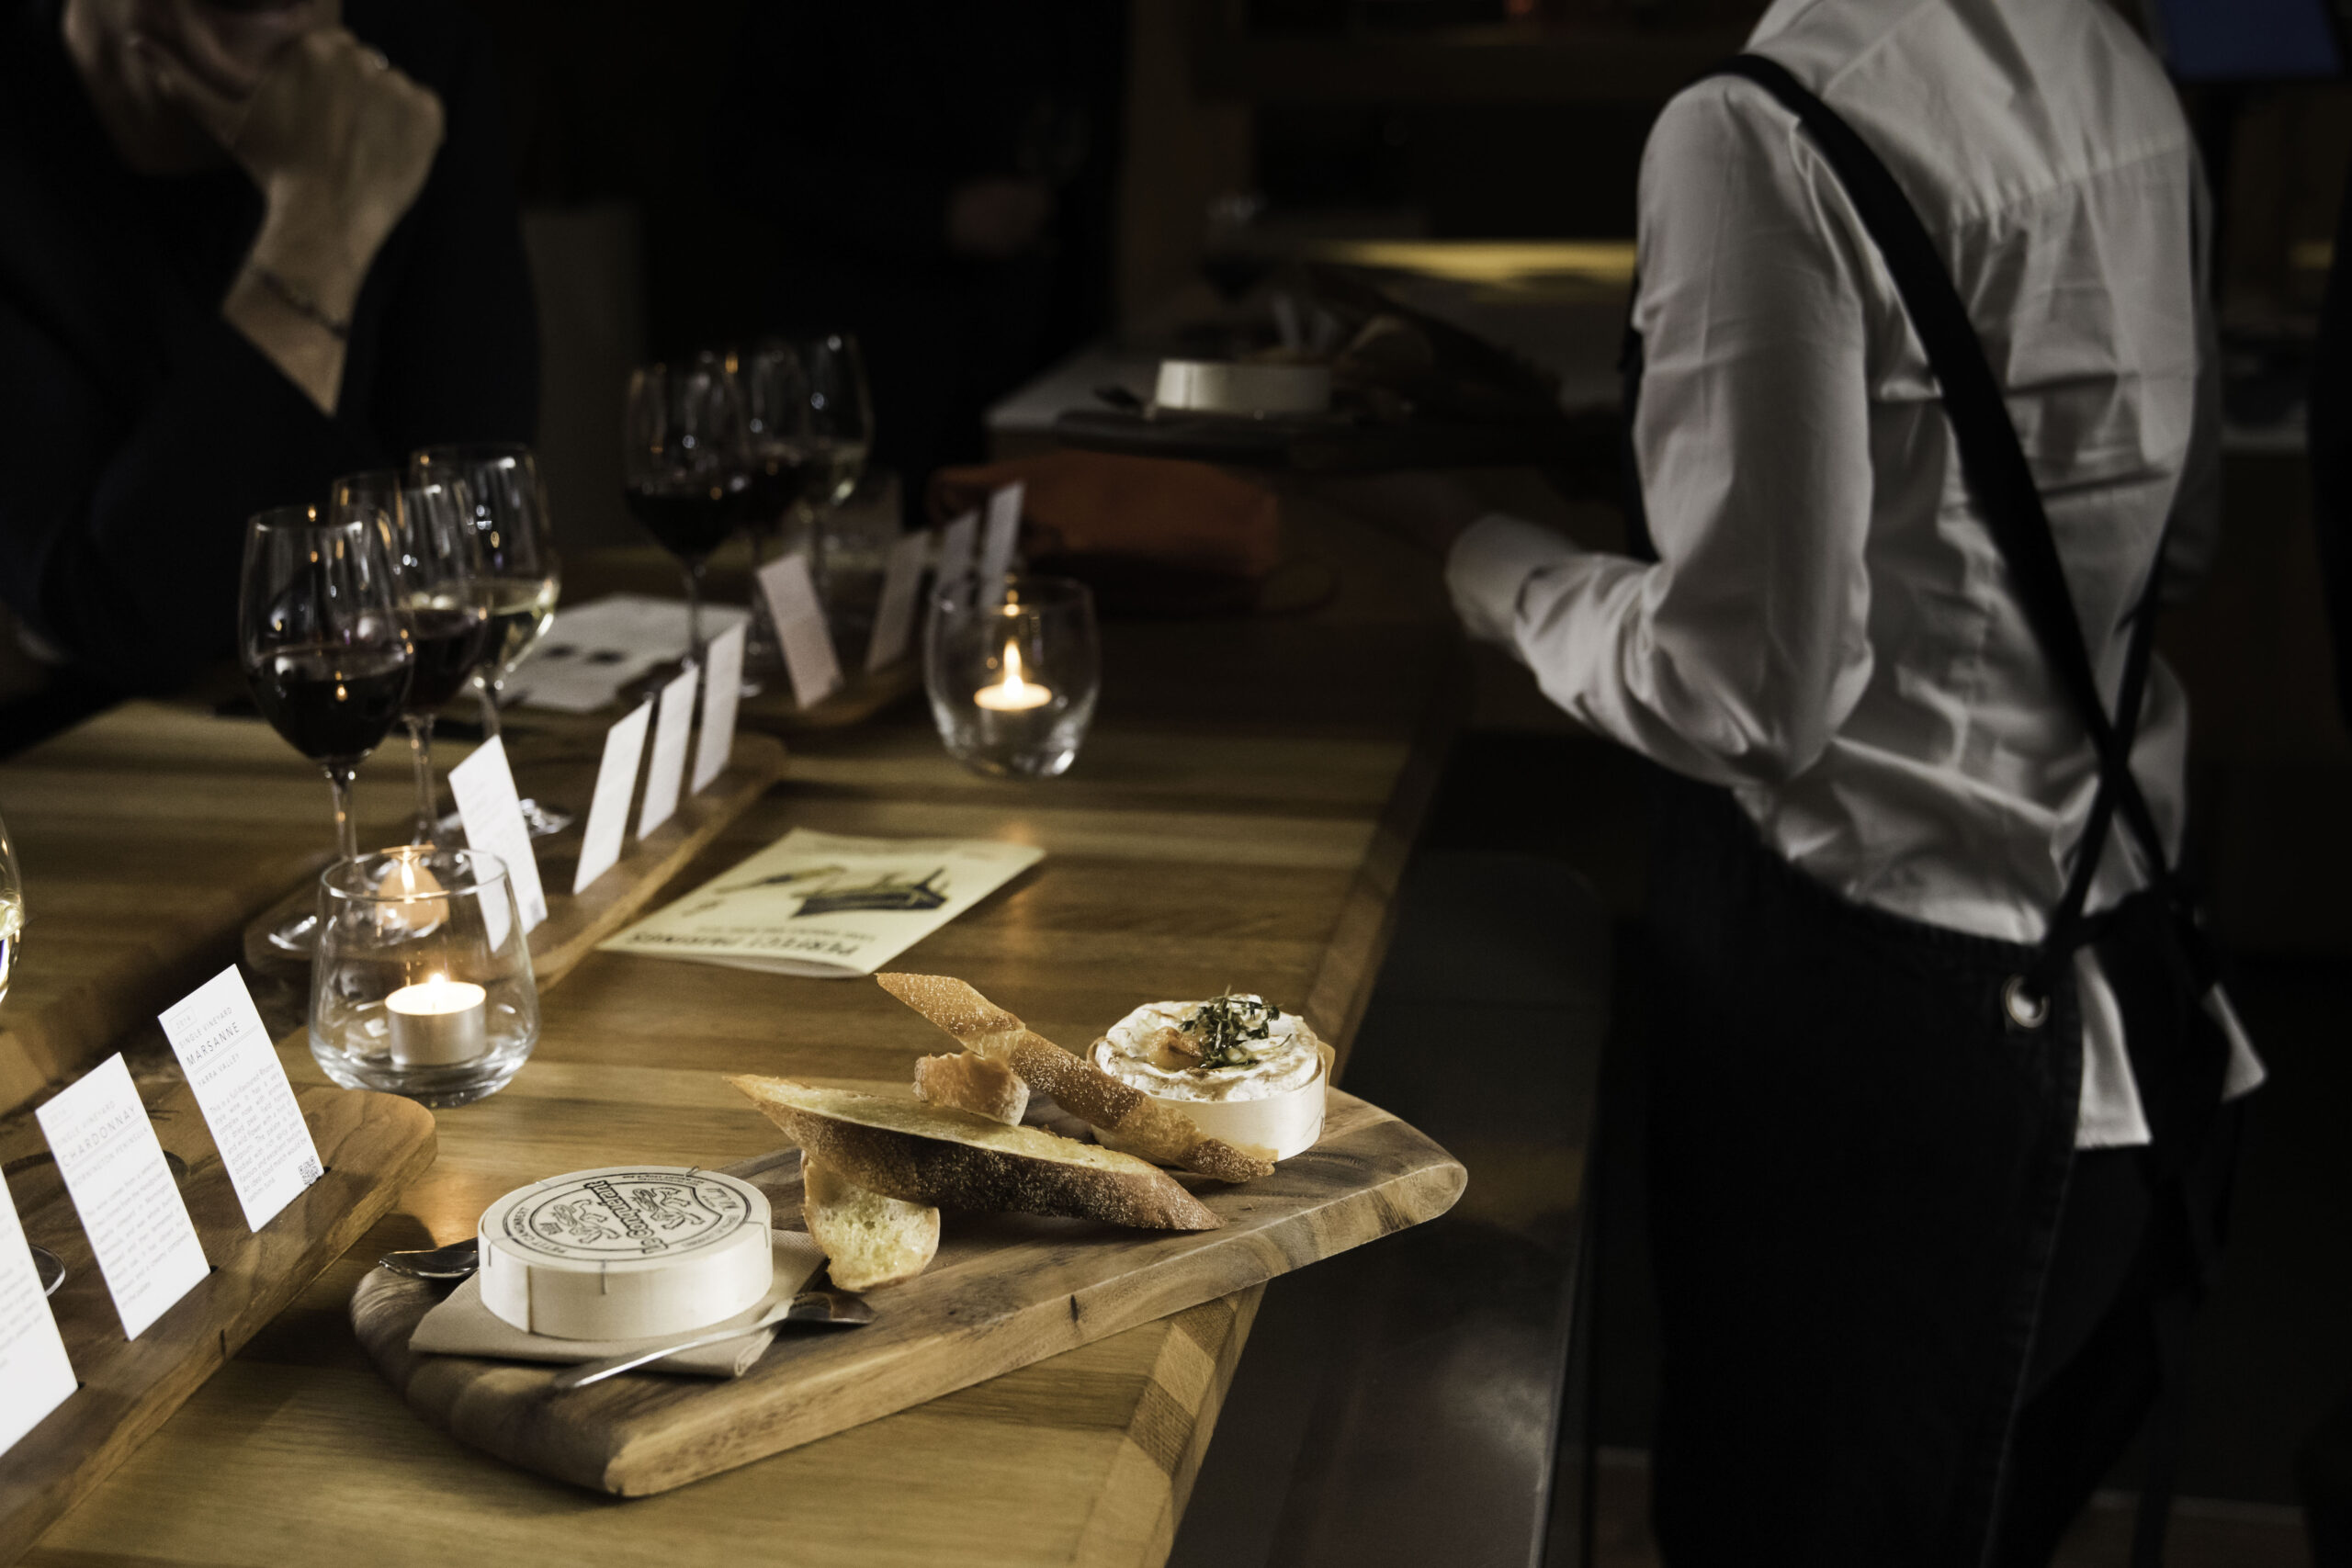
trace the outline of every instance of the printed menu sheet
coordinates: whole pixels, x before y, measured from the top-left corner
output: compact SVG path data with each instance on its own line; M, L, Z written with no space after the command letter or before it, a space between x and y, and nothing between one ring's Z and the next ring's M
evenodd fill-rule
M0 1454L6 1451L76 1390L77 1383L52 1313L48 1303L11 1195L0 1183Z
M988 840L869 839L797 829L656 914L602 943L604 951L682 958L775 973L815 977L851 977L871 974L1044 857L1034 846Z
M122 1056L118 1053L38 1109L35 1112L94 1252L128 1337L135 1338L209 1272L202 1247Z

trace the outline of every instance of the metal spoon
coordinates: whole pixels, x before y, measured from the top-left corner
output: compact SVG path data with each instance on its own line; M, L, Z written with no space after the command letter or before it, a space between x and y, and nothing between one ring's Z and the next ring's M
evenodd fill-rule
M411 1278L438 1280L462 1280L477 1271L479 1265L479 1246L477 1237L469 1237L464 1241L432 1249L392 1251L379 1257L379 1265L390 1271Z
M663 1342L626 1355L578 1365L558 1374L550 1382L550 1391L560 1393L589 1385L685 1350L738 1338L773 1325L792 1322L808 1326L842 1328L861 1326L872 1320L872 1310L862 1300L846 1292L824 1289L805 1291L748 1325L725 1326Z

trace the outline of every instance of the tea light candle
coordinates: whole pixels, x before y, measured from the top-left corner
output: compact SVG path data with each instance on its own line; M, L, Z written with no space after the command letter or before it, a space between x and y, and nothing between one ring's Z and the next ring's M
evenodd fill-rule
M974 694L974 702L981 707L1000 712L1027 711L1046 705L1054 697L1051 688L1023 679L1018 644L1008 640L1004 653L1004 675L998 683L980 688Z
M473 1060L486 1053L486 991L481 985L436 977L396 990L386 998L392 1062L401 1066L457 1065Z

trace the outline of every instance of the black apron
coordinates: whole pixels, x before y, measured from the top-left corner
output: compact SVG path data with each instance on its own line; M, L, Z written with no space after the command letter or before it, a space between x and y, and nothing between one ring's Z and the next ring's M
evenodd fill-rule
M1651 890L1659 1015L1651 1064L1651 1198L1664 1357L1653 1488L1659 1540L1668 1564L1981 1564L1993 1560L2018 1421L2074 1157L2083 1050L2072 959L2092 945L2122 1008L2133 1072L2156 1141L2144 1155L2169 1246L2157 1292L2183 1325L2212 1258L2222 1176L2205 1154L2219 1102L2227 1042L2202 1007L2213 964L2127 765L2150 654L2157 571L2138 605L2118 718L2104 710L2033 482L1995 378L1932 244L1890 175L1845 124L1775 63L1746 55L1721 68L1762 85L1800 118L1881 247L1936 373L1969 480L2041 644L2102 760L2101 784L2066 893L2035 947L1972 936L1848 902L1771 852L1727 793L1660 774ZM2085 916L2090 874L2119 818L2138 842L2153 885L2114 909ZM1628 412L1638 391L1639 340L1628 337ZM1634 537L1646 542L1634 486Z

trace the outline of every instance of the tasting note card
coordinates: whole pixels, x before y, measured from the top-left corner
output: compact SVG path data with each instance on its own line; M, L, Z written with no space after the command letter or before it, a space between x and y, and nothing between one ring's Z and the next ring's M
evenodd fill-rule
M209 1273L201 1245L121 1055L116 1054L35 1111L129 1337L135 1338Z
M1036 847L989 840L893 840L843 837L797 828L762 852L602 945L606 951L682 958L815 978L868 976L1043 857Z
M252 1230L257 1231L323 1173L316 1148L286 1074L240 972L233 964L158 1018L196 1098Z
M745 627L738 625L710 641L705 653L707 667L701 708L701 722L692 773L691 793L698 794L719 776L730 758L740 698L745 648Z
M649 699L608 729L584 829L571 891L577 896L618 862L627 830L628 812L647 738L652 705Z
M919 531L901 536L889 553L864 668L869 674L884 670L905 655L911 640L929 536Z
M75 1391L77 1384L61 1336L43 1291L12 1198L0 1184L0 1453L4 1453Z
M661 689L651 757L639 811L638 836L641 840L665 823L675 812L685 766L687 747L691 732L698 671L687 668Z
M841 684L842 676L822 604L817 595L807 556L794 551L758 570L757 581L768 606L797 705L805 710L822 701Z
M1003 600L1002 578L1012 570L1025 496L1025 482L1016 482L993 491L988 500L986 526L980 546L977 571L983 585L983 603L996 603Z
M521 814L518 796L501 738L490 737L467 758L448 770L448 776L469 848L496 856L503 863L526 934L546 919L548 909L527 828ZM481 901L492 947L504 941L503 915L495 900Z
M940 531L934 580L939 586L947 586L973 570L979 519L978 512L966 512L944 525Z

